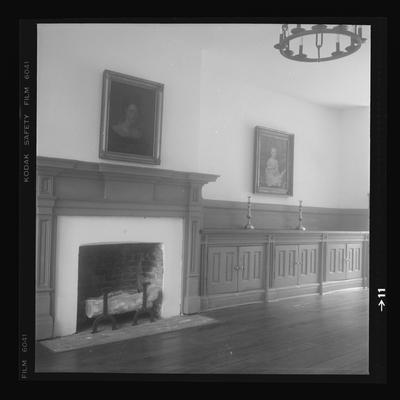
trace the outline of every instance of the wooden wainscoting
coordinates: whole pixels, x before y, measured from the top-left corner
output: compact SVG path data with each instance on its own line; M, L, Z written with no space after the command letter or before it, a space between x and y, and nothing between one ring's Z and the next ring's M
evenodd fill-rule
M356 209L334 208L304 206L303 209L303 222L309 231L367 231L369 228L369 213L368 209ZM204 224L204 229L240 229L246 224L247 202L211 200L206 198L203 202ZM274 204L252 203L252 222L256 229L263 229L267 227L272 227L277 230L295 229L298 223L298 207L291 205Z

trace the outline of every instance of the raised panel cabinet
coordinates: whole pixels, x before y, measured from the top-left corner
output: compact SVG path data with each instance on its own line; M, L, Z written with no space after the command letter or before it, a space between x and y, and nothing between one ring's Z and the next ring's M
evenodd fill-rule
M213 247L209 249L207 267L207 290L209 294L218 294L235 292L238 288L237 269L237 247Z
M310 244L308 245L299 245L299 284L316 283L319 281L319 244Z
M362 244L360 243L347 244L346 253L346 265L347 263L346 279L353 279L362 277L362 267L361 269L362 263Z
M303 245L276 245L274 249L273 274L272 279L272 287L274 288L285 287L318 282L319 244L305 244Z
M326 281L333 281L342 280L346 279L346 243L330 243L327 245L326 260Z
M296 285L298 281L298 245L276 245L274 251L273 276L272 283L272 287L276 288Z
M326 271L326 281L332 281L354 279L362 277L362 255L363 247L362 243L336 243L334 244L328 244L327 248Z
M225 307L262 301L267 301L305 295L322 294L336 290L359 287L368 287L368 250L369 236L368 232L274 230L266 229L247 230L243 229L208 229L201 232L202 237L200 301L202 310Z
M263 285L263 269L264 251L263 246L234 246L230 247L210 247L208 251L207 272L207 292L209 295L218 294L239 292L243 291L261 289Z
M261 289L263 286L263 268L264 250L263 246L243 246L238 248L238 252L239 262L238 267L240 268L238 272L238 291L252 290Z

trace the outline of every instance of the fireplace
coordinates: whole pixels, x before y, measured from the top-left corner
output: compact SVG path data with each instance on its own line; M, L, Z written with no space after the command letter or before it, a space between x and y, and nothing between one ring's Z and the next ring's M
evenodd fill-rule
M102 288L112 281L115 285L115 290L137 289L137 279L136 272L126 267L131 262L135 265L139 257L134 250L154 250L157 254L158 264L162 253L162 276L160 267L154 276L154 280L162 286L162 300L160 313L161 319L182 314L182 265L183 243L183 220L178 218L101 217L59 216L57 223L57 245L55 295L55 336L62 336L72 334L85 328L89 322L82 316L82 304L78 304L86 295L92 298L100 297ZM100 271L104 267L108 272L103 278L97 277L95 282L84 283L88 276L98 267ZM115 265L115 269L107 268ZM122 272L122 262L124 266Z
M143 302L143 296L144 290L151 303L149 306L153 306L153 297L155 297L154 302L157 309L161 310L163 275L163 243L111 243L79 246L78 275L77 310L77 332L91 327L96 318L104 314L104 294L107 298L108 311L118 321L124 321L133 317L127 314L138 313L139 309Z
M184 314L192 314L200 311L200 231L202 227L203 213L201 190L204 185L218 178L214 175L109 163L96 163L74 160L44 157L36 157L37 168L36 297L36 340L73 334L77 331L78 315L78 281L79 249L84 246L96 246L102 244L163 243L163 266L161 318Z

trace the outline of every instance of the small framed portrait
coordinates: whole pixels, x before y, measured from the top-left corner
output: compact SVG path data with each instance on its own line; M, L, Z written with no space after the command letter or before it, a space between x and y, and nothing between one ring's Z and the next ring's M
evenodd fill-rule
M101 117L100 149L99 154L100 158L151 164L160 164L163 97L164 84L162 84L134 77L111 71L105 69L103 76L102 110Z
M254 193L264 193L291 196L293 195L293 164L294 142L294 135L279 131L257 126L255 129L255 161L254 184Z

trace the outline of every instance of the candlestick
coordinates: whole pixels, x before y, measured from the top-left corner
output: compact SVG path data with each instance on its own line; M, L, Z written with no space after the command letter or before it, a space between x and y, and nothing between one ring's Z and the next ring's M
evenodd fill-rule
M247 217L248 221L244 228L245 229L255 229L253 225L251 223L251 204L250 202L251 196L248 196L247 213Z
M302 200L299 200L299 223L297 227L298 231L299 230L305 231L307 229L303 226L302 221L303 218L302 213Z

